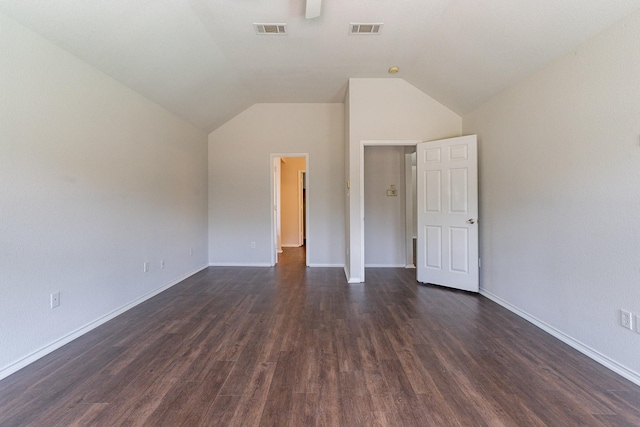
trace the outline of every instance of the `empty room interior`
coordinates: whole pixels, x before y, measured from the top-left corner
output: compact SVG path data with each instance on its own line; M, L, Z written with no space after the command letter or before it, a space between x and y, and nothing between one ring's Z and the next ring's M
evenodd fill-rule
M619 426L640 424L640 0L442 0L367 2L360 0L266 0L68 1L0 0L0 426L143 425L228 426Z

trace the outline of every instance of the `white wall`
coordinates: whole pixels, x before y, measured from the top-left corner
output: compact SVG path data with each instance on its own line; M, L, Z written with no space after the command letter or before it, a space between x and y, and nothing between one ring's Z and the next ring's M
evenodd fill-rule
M306 159L303 157L289 157L285 159L281 166L281 203L282 215L281 219L282 235L282 246L287 247L295 247L300 246L299 239L300 218L299 213L299 171L304 171L306 166Z
M370 146L364 148L364 204L365 226L365 266L370 267L404 267L406 263L406 239L405 172L404 168L405 158L405 149L401 146ZM397 191L397 196L387 196L387 190L394 184Z
M362 210L360 201L361 195L361 144L363 140L418 140L427 141L456 136L460 136L462 128L461 117L402 79L398 78L363 79L355 78L349 80L348 109L349 130L348 141L347 172L351 187L347 194L349 230L347 245L350 252L346 272L350 282L361 282L364 271L364 263L362 239Z
M255 104L209 135L209 260L212 265L269 265L271 261L270 153L309 153L307 205L308 209L307 240L308 259L311 265L344 266L344 206L342 189L344 177L344 104ZM256 249L251 248L251 242L256 242Z
M482 266L481 287L483 292L527 316L597 359L640 383L640 334L619 327L619 309L623 308L640 315L640 65L640 12L627 19L463 118L465 133L479 135L480 232Z
M206 135L76 58L8 19L0 17L0 200L0 377L5 376L61 345L122 309L192 273L206 265L207 199ZM53 310L49 305L50 293L60 291L62 304ZM143 261L150 261L150 272L143 273ZM166 259L166 268L160 269L160 259Z

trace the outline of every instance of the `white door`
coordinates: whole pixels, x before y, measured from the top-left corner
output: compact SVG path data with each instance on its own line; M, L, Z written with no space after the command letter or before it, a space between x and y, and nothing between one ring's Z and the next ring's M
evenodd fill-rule
M478 227L477 162L477 135L466 136L417 144L417 201L418 205L417 278L418 282L435 284L475 292L479 291Z

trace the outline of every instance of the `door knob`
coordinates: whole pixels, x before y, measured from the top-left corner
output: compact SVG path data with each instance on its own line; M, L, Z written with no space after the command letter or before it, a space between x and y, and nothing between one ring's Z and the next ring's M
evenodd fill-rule
M476 220L472 218L470 219L469 220L468 218L467 223L472 224L476 223Z

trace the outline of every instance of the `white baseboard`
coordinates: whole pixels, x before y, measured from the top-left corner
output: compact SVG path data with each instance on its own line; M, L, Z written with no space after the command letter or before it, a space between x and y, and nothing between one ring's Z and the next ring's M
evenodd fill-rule
M209 266L214 267L272 267L274 266L269 263L244 263L224 262L218 262L214 263L209 263Z
M0 380L7 377L43 357L96 328L123 313L147 300L168 289L191 276L207 268L205 265L174 280L144 295L97 319L51 343L5 367L0 370Z
M348 283L351 284L361 283L363 282L360 277L355 277L349 276L345 266L345 272L347 280Z
M404 266L406 267L404 268L409 269L416 269L416 266L413 264L408 264Z
M302 246L303 245L295 244L283 244L280 246L288 248L298 248Z
M405 268L406 265L404 264L365 264L365 268Z
M344 268L344 264L340 264L322 263L311 263L307 265L309 266L308 267L320 267L339 268Z
M539 319L516 307L499 297L483 289L480 289L480 294L495 302L505 308L528 321L571 347L604 366L613 371L637 385L640 385L640 374L624 366L586 345Z
M209 266L216 267L274 267L268 263L231 263L223 262L221 263L209 263ZM340 268L344 267L344 264L337 264L313 263L308 265L308 267L331 267Z
M363 280L360 279L362 278L350 276L350 273L347 265L345 263L344 268L345 278L347 279L347 283L352 284L356 284L363 283Z
M346 264L344 267L345 278L346 278L348 283L351 284L362 283L362 281L360 278L356 277L351 277L348 269Z

